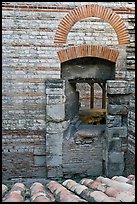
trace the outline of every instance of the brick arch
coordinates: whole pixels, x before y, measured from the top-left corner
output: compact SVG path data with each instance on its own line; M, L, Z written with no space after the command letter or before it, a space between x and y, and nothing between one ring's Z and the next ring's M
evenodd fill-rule
M77 58L86 57L96 57L108 60L112 62L116 62L119 54L119 51L111 49L107 47L104 47L100 45L80 45L76 47L70 47L66 49L63 49L57 52L58 55L61 63L62 63L69 60Z
M93 4L91 5L86 5L78 7L75 9L71 11L65 16L64 16L57 29L56 32L54 40L54 43L59 44L66 44L67 37L70 30L75 23L85 18L92 17L97 17L102 19L106 22L107 22L112 26L116 33L118 38L118 41L120 45L129 43L128 30L127 30L125 25L122 20L115 12L110 9L106 8L105 7L100 5Z

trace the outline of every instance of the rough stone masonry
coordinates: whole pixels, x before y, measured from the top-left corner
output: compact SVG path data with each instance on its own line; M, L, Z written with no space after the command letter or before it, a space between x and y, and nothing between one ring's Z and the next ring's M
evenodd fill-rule
M76 173L90 175L103 174L102 169L106 169L106 173L109 174L118 167L119 171L124 173L125 175L134 174L135 136L135 2L2 2L2 105L2 175L3 179L22 177L57 177L68 176ZM88 85L84 83L77 84L77 93L76 93L74 84L67 83L62 77L63 67L63 61L68 60L67 56L62 54L62 50L75 60L74 56L87 57L87 51L82 51L81 45L85 47L91 45L107 47L107 50L112 49L119 52L118 59L111 63L115 68L115 77L104 82L108 85L107 93L108 95L108 112L106 126L106 138L96 138L95 142L91 144L76 144L70 136L69 138L69 132L74 131L73 126L78 127L78 122L77 118L73 118L73 112L69 113L70 102L77 101L74 107L77 108L77 103L81 101L82 107L89 107L89 102L90 90ZM106 61L101 64L106 67L107 53L98 51L92 55L96 56L101 54ZM110 22L106 21L107 17L113 12L118 16ZM90 12L86 12L82 8L89 8L99 16L88 16ZM72 93L71 100L68 100L69 95L66 91L65 86L69 87ZM56 81L54 89L50 92L52 79ZM125 40L128 31L129 40L128 44L122 44ZM96 92L95 99L97 102L101 92ZM69 19L65 17L72 11ZM120 29L125 29L125 32L120 32ZM65 18L65 25L61 21ZM64 44L54 43L56 42L64 42ZM111 59L116 58L112 54ZM62 28L58 27L61 22ZM69 52L71 46L73 51ZM74 10L78 12L76 15ZM68 116L65 113L67 110Z

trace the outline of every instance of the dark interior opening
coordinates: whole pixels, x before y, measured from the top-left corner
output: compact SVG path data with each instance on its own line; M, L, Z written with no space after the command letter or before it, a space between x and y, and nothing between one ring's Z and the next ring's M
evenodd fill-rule
M88 79L89 80L84 79L83 80L69 80L69 81L72 87L75 87L74 91L77 93L77 102L75 110L77 109L77 112L79 116L79 119L81 122L82 123L95 125L100 124L105 124L106 122L106 105L107 101L106 96L106 83L93 83L92 80Z
M106 96L106 81L115 78L115 63L108 61L104 59L89 57L79 58L67 61L61 64L61 75L62 79L65 79L65 87L66 103L65 114L66 120L70 120L70 124L66 134L68 138L73 136L72 135L76 138L76 142L83 141L87 143L93 142L92 133L95 135L101 135L105 128L106 120L107 94Z

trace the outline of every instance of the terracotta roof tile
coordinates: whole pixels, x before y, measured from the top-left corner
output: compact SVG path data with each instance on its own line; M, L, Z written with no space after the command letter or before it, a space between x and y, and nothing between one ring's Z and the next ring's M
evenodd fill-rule
M95 179L85 178L82 179L78 182L72 179L67 179L60 183L54 180L47 181L46 183L38 182L32 182L27 188L25 182L16 183L16 182L12 185L10 189L8 188L6 184L2 184L2 194L3 198L2 202L135 202L135 175L129 175L128 177L120 176L114 176L111 178L100 176Z

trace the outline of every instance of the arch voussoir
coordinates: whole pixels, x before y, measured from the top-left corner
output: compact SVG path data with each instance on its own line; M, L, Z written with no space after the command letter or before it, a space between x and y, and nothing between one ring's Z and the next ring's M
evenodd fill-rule
M67 37L69 32L74 24L79 21L85 18L92 17L97 17L102 19L111 25L115 31L116 32L119 44L127 44L129 43L129 39L128 32L126 29L126 27L123 22L121 18L113 11L110 9L103 7L105 6L94 4L90 5L86 5L78 7L75 9L71 11L65 16L64 17L60 23L56 31L55 37L54 39L54 43L59 44L66 44ZM120 33L124 33L125 35L124 36ZM127 31L125 34L125 29Z
M116 62L119 54L119 51L112 49L111 50L108 46L104 47L100 45L80 45L76 47L75 46L65 49L61 50L57 52L59 57L60 62L62 63L69 60L84 57L96 57L108 60L114 62Z

